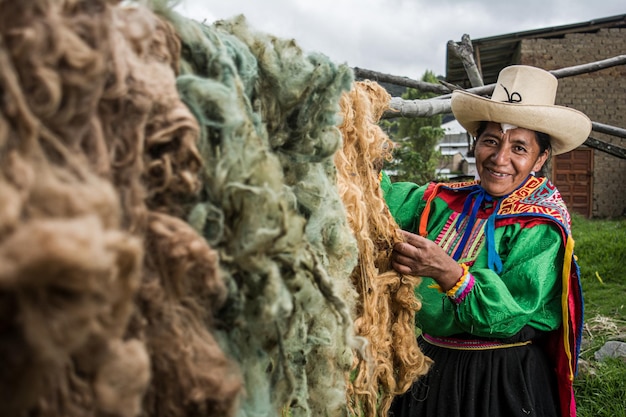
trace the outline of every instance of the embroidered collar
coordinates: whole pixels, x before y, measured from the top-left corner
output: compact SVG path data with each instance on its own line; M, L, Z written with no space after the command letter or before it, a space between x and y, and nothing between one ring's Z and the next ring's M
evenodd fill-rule
M468 192L461 214L460 221L467 216L469 225L474 223L479 210L484 201L497 201L493 212L489 217L485 226L486 241L488 252L488 264L491 269L499 273L502 269L502 263L495 247L495 240L494 233L497 220L520 216L527 216L542 217L555 222L563 229L565 236L570 235L571 219L559 192L553 184L546 178L539 178L530 175L519 187L510 194L496 200L482 188L479 181L458 183L440 184L442 189ZM465 232L462 238L460 249L464 246L469 238L469 227ZM460 255L459 249L456 251L453 257Z

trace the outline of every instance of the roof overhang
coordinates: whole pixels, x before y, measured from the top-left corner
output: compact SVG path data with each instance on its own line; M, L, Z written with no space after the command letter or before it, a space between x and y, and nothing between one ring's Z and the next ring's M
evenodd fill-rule
M563 37L567 34L576 33L593 33L603 28L626 27L626 14L578 23L513 33L471 40L474 51L474 59L482 75L484 84L491 84L495 82L501 69L510 65L519 64L519 54L521 41L525 39L554 38ZM465 88L472 87L461 60L453 53L448 50L446 58L446 82Z

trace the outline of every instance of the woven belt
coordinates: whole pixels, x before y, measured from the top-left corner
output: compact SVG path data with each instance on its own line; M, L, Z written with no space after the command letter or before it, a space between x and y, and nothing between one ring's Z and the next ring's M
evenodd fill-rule
M507 348L523 346L533 343L531 340L514 343L505 343L494 341L470 339L462 339L447 337L437 337L423 333L422 338L431 345L449 349L462 350L486 350Z

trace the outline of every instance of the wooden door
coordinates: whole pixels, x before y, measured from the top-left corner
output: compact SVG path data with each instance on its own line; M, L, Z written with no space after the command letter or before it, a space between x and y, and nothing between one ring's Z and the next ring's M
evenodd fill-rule
M553 160L553 181L559 190L570 211L578 213L587 217L591 217L592 213L593 163L593 149L589 148L580 148L567 153L555 156Z

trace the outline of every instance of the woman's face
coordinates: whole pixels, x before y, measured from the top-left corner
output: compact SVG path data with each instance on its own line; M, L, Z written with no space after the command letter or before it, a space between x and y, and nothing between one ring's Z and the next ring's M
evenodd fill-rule
M524 128L509 129L503 132L500 123L489 122L485 130L476 141L475 152L476 164L482 187L491 195L497 197L509 194L517 188L527 177L531 171L539 171L548 157L548 150L540 154L540 148L537 142L535 132Z

